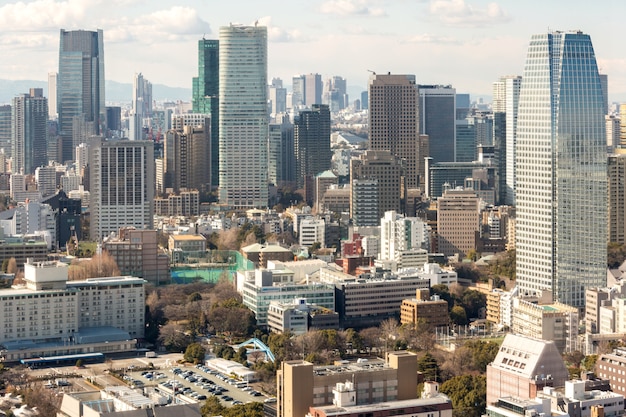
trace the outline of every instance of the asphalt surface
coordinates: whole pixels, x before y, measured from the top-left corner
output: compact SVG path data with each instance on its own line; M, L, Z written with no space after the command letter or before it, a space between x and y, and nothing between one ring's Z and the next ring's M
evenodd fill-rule
M88 364L81 368L73 366L41 368L27 371L29 376L41 379L43 384L61 379L67 381L70 385L52 388L59 394L72 392L93 391L102 387L126 384L138 387L154 387L158 389L158 384L169 381L175 381L183 387L188 387L192 390L208 397L213 394L201 386L186 380L181 374L177 375L171 371L175 367L184 372L189 371L200 377L205 378L212 384L225 390L219 397L222 404L231 407L234 400L242 403L255 402L264 402L268 397L263 395L255 396L208 373L194 366L185 366L178 364L178 360L182 359L183 354L165 354L152 359L136 355L108 360L104 363ZM141 368L145 369L151 365L154 365L154 373L164 374L160 379L148 379L143 376ZM112 375L110 370L121 370L126 379L124 382ZM264 404L268 407L272 407L276 404ZM233 398L228 400L224 396ZM197 402L203 403L204 399Z

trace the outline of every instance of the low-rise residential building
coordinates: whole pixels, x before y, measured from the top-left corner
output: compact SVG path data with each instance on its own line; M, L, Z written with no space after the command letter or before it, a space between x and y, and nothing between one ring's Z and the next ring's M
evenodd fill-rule
M165 198L155 198L155 214L158 216L187 216L185 217L198 216L200 213L200 199L198 190L181 190L179 194L171 194Z

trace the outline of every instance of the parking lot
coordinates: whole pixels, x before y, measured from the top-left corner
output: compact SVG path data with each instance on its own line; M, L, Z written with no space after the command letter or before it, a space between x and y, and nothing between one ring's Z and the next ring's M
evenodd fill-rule
M210 396L217 396L223 405L228 406L250 402L273 402L274 399L266 397L261 393L253 389L245 382L235 380L227 376L211 370L204 366L198 365L194 367L177 366L167 369L153 371L129 372L125 377L129 385L138 387L151 386L156 388L160 393L169 397L173 400L194 401L202 402Z

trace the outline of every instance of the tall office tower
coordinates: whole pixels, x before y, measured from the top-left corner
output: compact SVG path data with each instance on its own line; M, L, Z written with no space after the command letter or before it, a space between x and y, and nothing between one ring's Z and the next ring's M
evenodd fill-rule
M106 140L100 137L93 137L90 142L89 166L90 198L89 206L90 216L90 239L98 241L125 226L132 226L138 229L153 229L155 181L154 143L150 141Z
M624 181L626 177L626 150L621 149L617 149L615 154L608 155L608 182L607 186L608 190L608 241L622 244L626 243L626 185Z
M607 203L607 167L603 96L594 51L589 35L579 32L551 32L532 36L530 43L520 93L517 132L517 221L516 225L517 279L520 294L549 291L555 300L576 307L583 307L586 288L603 286L606 281Z
M433 158L434 162L452 162L456 160L455 139L455 126L456 112L455 97L456 93L455 89L450 86L432 85L418 85L419 93L419 132L429 136L429 156Z
M43 198L54 194L57 190L58 185L56 167L51 165L47 166L40 166L35 169L35 179L37 186L37 188Z
M294 147L296 159L296 171L297 187L300 188L305 185L305 178L311 178L324 171L330 169L332 153L330 147L330 113L328 105L314 104L311 110L301 111L299 115L294 122Z
M12 131L11 114L12 112L11 105L0 105L0 149L4 149L5 154L9 158L11 155L11 129Z
M57 120L57 80L58 74L55 72L49 72L48 75L48 102L49 120Z
M606 74L600 74L600 79L603 96L603 111L606 116L609 112L608 85L608 75Z
M333 76L324 82L324 89L322 99L323 104L328 104L331 112L335 113L349 106L349 98L347 92L347 80L340 76Z
M304 75L305 80L304 87L304 103L307 107L311 107L315 104L322 104L322 99L323 83L320 74L314 73Z
M219 72L220 68L219 63L219 41L214 39L202 39L198 41L198 77L193 77L192 94L192 112L198 114L210 114L211 118L211 170L212 186L216 188L219 184L219 84L220 76ZM167 131L168 127L162 131Z
M11 153L13 157L13 173L34 174L36 167L47 166L47 136L48 102L43 95L43 88L31 88L29 94L23 94L12 99L12 126Z
M292 78L292 98L291 107L295 109L305 104L305 75L297 75Z
M121 130L121 107L117 106L106 106L106 119L107 125L106 125L108 133L107 136L108 137L110 132L117 132L118 137Z
M220 28L219 109L219 197L220 203L236 208L264 207L268 206L268 180L267 151L268 129L267 102L267 27L231 25Z
M418 102L419 97L414 75L384 74L373 74L369 80L369 96L370 100L369 121L369 132L370 148L375 151L388 150L395 156L404 160L404 166L406 174L406 183L408 188L418 188L423 181L424 173L420 166L427 155L420 153L419 117Z
M455 100L455 114L456 120L463 120L471 115L471 108L470 95L466 93L457 93Z
M72 160L74 148L80 143L73 143L73 126L77 117L84 121L93 123L94 130L91 134L99 134L104 133L106 122L103 35L103 30L93 31L67 31L61 28L60 37L59 68L57 82L57 103L62 152L61 157L63 162Z
M282 80L278 78L273 78L272 83L269 87L269 99L271 103L271 114L275 116L277 114L286 112L287 106L287 90L283 86Z
M88 164L89 152L89 143L80 143L75 149L75 165L77 170L77 174L81 177L85 175L84 171Z
M294 126L286 116L281 123L273 123L269 125L268 158L269 182L279 187L288 186L295 186L296 176L296 165L294 155Z
M474 117L469 117L462 120L455 120L455 144L454 146L456 150L456 162L471 162L476 160L477 152L476 128Z
M132 107L130 113L129 140L142 140L147 139L143 128L147 126L146 119L150 117L152 112L152 84L140 74L135 74L133 82Z
M376 223L378 224L386 211L395 211L400 213L404 213L403 201L405 201L406 189L404 169L402 160L387 150L373 151L375 150L368 150L357 159L352 159L350 165L350 178L354 187L354 180L373 180L377 181L378 213L376 213ZM354 202L354 196L355 188L350 199Z
M606 132L606 143L607 147L610 152L614 151L616 148L620 146L620 141L621 119L613 114L605 116Z
M172 188L176 194L182 189L196 189L207 193L211 188L211 149L210 118L206 117L205 122L199 125L185 125L181 130L170 130L165 134L164 167L164 188Z
M620 123L620 137L619 146L623 148L626 148L626 122L625 123ZM626 103L622 103L619 105L620 119L621 120L626 120Z

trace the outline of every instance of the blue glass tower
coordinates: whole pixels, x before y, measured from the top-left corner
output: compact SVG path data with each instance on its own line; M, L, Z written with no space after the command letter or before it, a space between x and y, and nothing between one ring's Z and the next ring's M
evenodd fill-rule
M607 166L603 95L594 50L589 35L579 32L553 32L533 36L530 43L520 91L517 131L516 159L517 175L517 223L516 227L517 279L521 294L547 291L552 293L555 300L577 307L584 307L586 288L602 286L606 280L607 208Z

